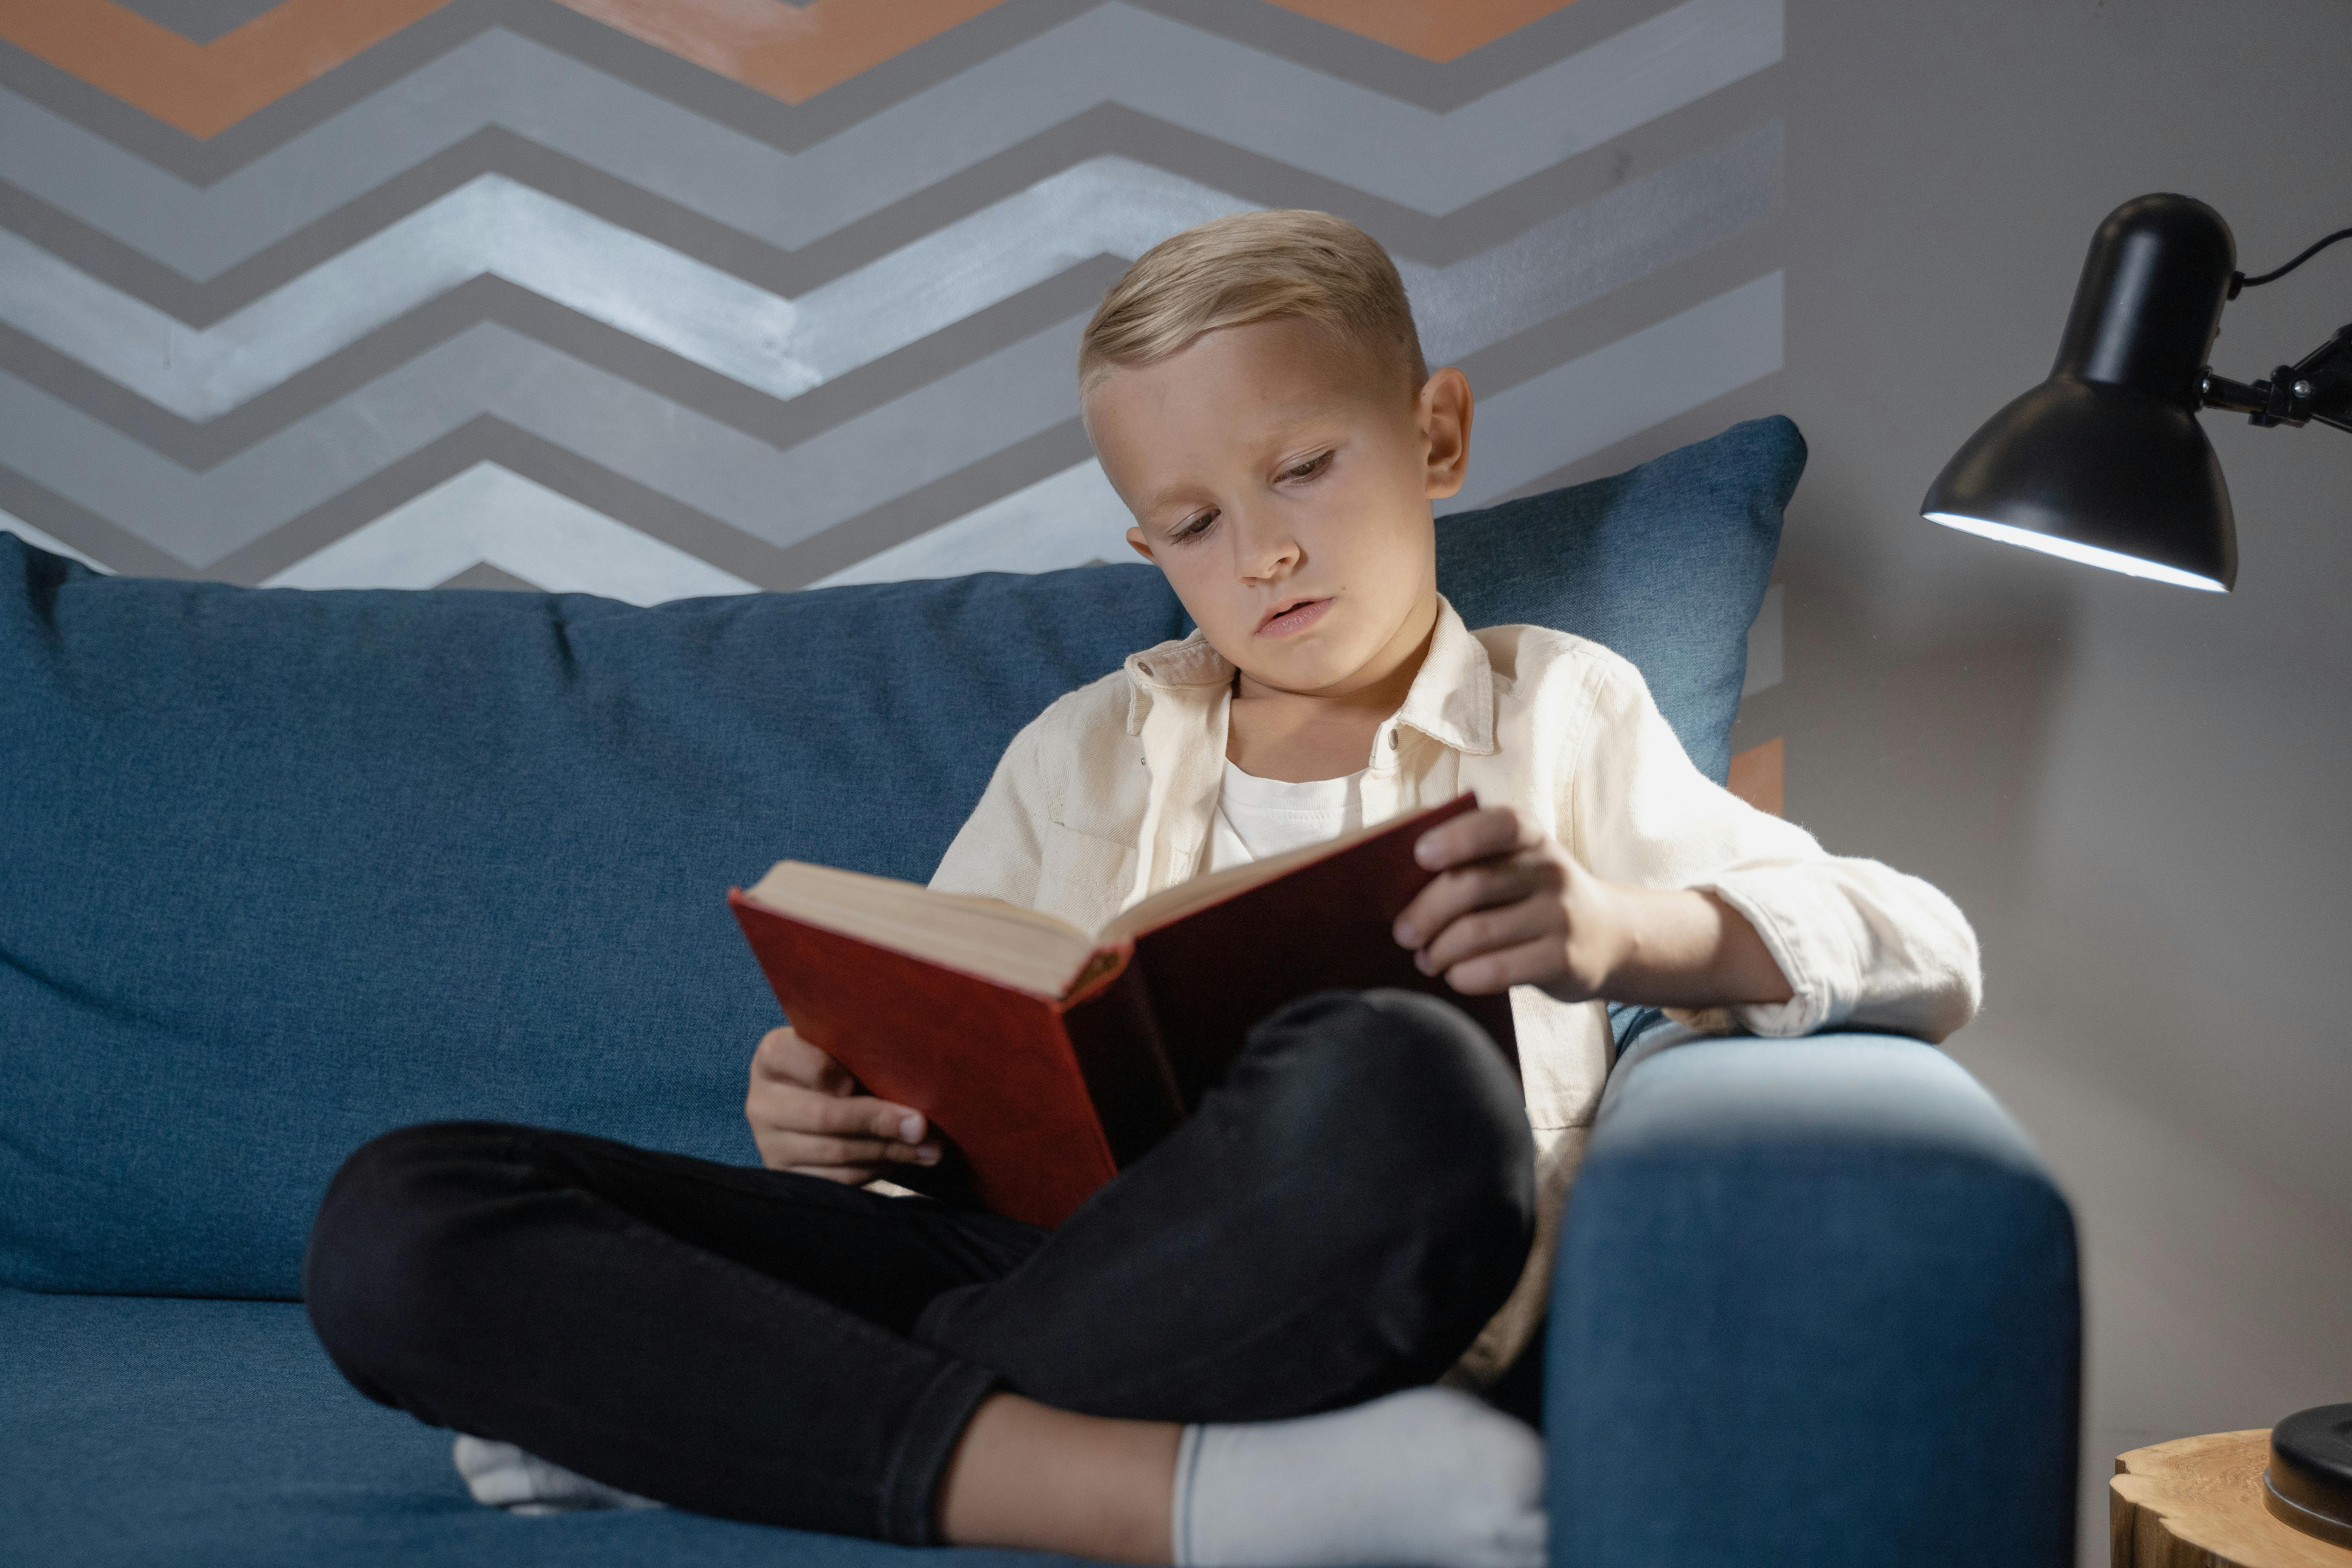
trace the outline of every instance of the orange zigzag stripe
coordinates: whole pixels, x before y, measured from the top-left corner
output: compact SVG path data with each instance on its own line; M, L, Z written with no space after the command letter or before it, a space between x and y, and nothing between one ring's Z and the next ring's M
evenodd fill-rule
M815 0L801 6L772 0L558 0L568 7L785 102L797 104L1002 4L1004 0Z
M207 45L200 45L110 0L0 0L0 37L194 137L213 136L444 5L449 0L289 0ZM1004 0L557 0L562 5L761 92L796 104L977 16ZM1453 59L1565 6L1570 0L1268 0L1286 9L1436 62Z
M0 37L194 137L209 138L448 3L445 0L289 0L206 45L200 45L110 0L0 0Z
M1268 0L1275 5L1438 63L1452 60L1567 6L1570 0Z

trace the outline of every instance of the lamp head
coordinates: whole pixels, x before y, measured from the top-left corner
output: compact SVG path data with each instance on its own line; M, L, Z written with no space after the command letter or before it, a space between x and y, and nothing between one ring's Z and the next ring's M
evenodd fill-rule
M2006 405L1969 438L1936 479L1921 505L1924 516L1947 526L2136 575L2217 592L2232 586L2237 567L2233 515L2219 461L2196 419L2204 370L2235 268L2233 237L2217 212L2199 200L2175 195L2148 195L2109 214L2094 237L2049 379Z

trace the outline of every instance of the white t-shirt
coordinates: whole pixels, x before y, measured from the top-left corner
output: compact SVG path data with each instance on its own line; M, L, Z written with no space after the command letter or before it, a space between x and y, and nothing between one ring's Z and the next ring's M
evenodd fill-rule
M1328 840L1363 826L1362 770L1343 777L1298 783L1265 779L1245 773L1227 758L1212 831L1208 870L1219 870Z

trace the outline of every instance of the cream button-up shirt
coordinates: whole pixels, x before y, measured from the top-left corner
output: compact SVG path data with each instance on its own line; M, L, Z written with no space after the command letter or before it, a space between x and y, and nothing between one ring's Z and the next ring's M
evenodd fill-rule
M1605 880L1713 890L1753 924L1794 993L1788 1002L1728 1009L1729 1019L1759 1035L1793 1036L1835 1025L1884 1028L1938 1041L1971 1018L1981 993L1978 942L1961 912L1936 888L1869 859L1832 857L1802 828L1749 806L1696 770L1632 664L1592 641L1545 628L1515 625L1471 632L1443 598L1431 646L1402 706L1378 728L1361 788L1366 825L1475 792L1481 805L1508 805ZM1038 909L1091 931L1129 904L1204 870L1223 768L1234 667L1198 634L1129 656L1122 668L1058 700L1014 738L930 885ZM1483 1384L1505 1369L1541 1323L1559 1216L1612 1060L1612 1037L1602 1003L1562 1003L1533 985L1510 992L1527 1107L1537 1151L1540 1223L1520 1285L1456 1366L1457 1380Z

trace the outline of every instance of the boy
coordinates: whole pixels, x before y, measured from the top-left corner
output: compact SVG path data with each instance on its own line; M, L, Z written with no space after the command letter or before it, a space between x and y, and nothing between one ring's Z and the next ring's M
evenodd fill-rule
M1747 807L1696 773L1628 664L1582 639L1532 627L1468 631L1435 589L1432 503L1462 485L1474 404L1459 371L1426 372L1395 268L1368 236L1323 214L1275 211L1217 220L1155 247L1110 291L1080 351L1081 407L1106 472L1136 517L1129 543L1165 572L1200 630L1056 702L1016 738L933 880L1095 925L1123 905L1190 877L1475 791L1483 808L1427 833L1415 852L1438 876L1397 921L1395 938L1460 993L1511 992L1521 1076L1458 1009L1407 993L1319 994L1276 1011L1196 1115L1055 1233L859 1187L940 1160L919 1113L866 1097L818 1049L782 1028L759 1043L745 1106L768 1171L751 1172L529 1129L457 1123L389 1133L352 1156L323 1205L307 1278L314 1321L337 1363L371 1395L459 1430L458 1460L486 1500L625 1500L635 1491L714 1513L898 1539L1021 1546L1148 1563L1416 1563L1531 1568L1544 1558L1539 1444L1521 1424L1460 1389L1508 1383L1541 1318L1552 1230L1611 1058L1602 998L1727 1014L1769 1035L1853 1021L1940 1038L1972 1015L1979 982L1973 934L1940 893L1874 862L1830 858L1801 830Z

